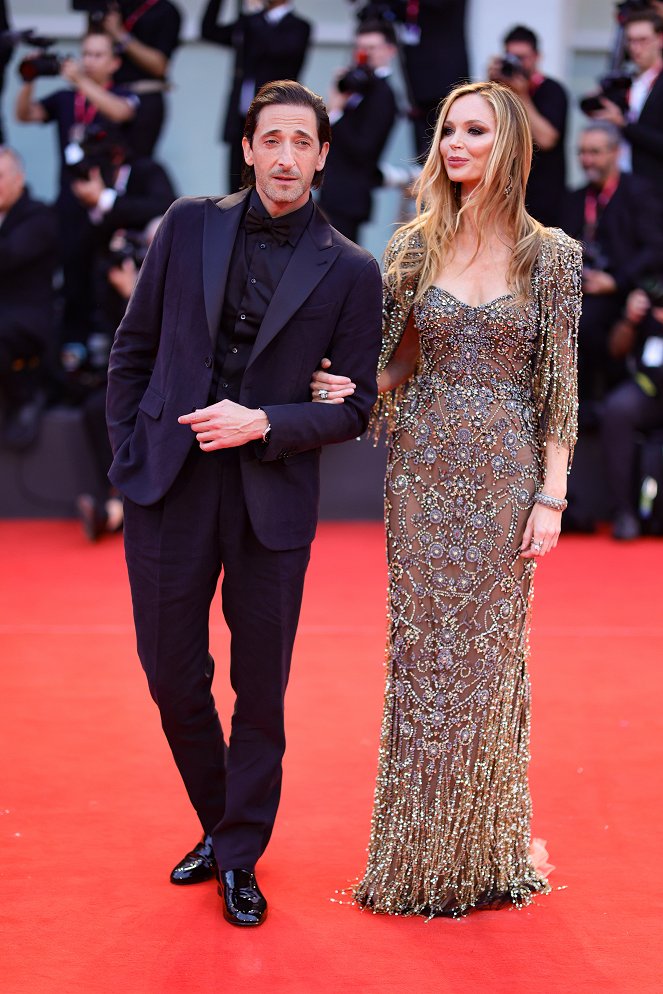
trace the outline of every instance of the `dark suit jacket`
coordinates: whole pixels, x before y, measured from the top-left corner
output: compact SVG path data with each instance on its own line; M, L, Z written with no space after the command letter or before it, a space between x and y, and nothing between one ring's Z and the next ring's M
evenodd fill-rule
M42 202L33 199L25 192L7 213L0 229L0 328L7 327L22 331L30 342L38 346L48 345L53 329L53 277L58 251L58 227L54 211Z
M427 107L435 104L444 97L455 84L469 80L469 69L465 33L466 0L421 0L418 18L421 34L420 43L415 46L403 46L403 54L411 97L422 107Z
M371 190L380 183L378 163L394 123L397 110L395 96L386 78L376 78L372 86L356 107L349 107L332 127L332 138L321 196L321 206L332 213L337 211L359 221L368 220L371 212Z
M375 375L381 336L381 278L374 258L330 228L316 208L272 299L255 342L241 383L240 404L265 410L272 428L268 443L250 443L239 449L244 496L255 533L264 546L274 549L298 548L312 541L317 521L320 446L358 436L364 429L377 392ZM168 212L143 263L139 280L115 339L109 362L108 425L114 458L110 480L133 501L147 506L158 501L171 487L196 439L190 427L177 424L178 416L208 405L215 347L232 249L248 190L217 200L202 198L178 200ZM351 376L358 389L341 406L310 403L310 376L325 355L332 359L332 368Z
M244 114L240 110L240 94L244 80L255 80L255 93L266 83L282 79L297 80L302 70L311 31L311 23L290 12L275 24L270 23L262 13L251 15L240 15L236 21L223 25L217 23L223 0L209 0L200 26L203 39L235 49L235 59L232 88L228 102L223 133L223 141L234 143L241 138Z
M634 288L645 275L663 272L663 226L661 212L653 186L646 180L632 174L622 174L617 189L605 208L597 227L597 240L609 262L608 270L617 282L619 294L624 295ZM586 186L568 195L565 211L563 227L568 234L582 241L584 224Z
M638 121L628 124L623 130L624 138L630 143L632 150L632 168L634 174L647 178L655 184L659 197L663 196L663 73L660 73L643 107Z

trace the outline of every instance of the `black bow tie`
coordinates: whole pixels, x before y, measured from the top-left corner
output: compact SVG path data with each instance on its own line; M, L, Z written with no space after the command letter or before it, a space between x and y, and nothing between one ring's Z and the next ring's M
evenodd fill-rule
M248 211L245 218L245 228L248 233L256 233L263 232L270 235L281 245L285 244L288 241L290 233L290 223L287 217L280 217L274 218L261 216L251 207Z

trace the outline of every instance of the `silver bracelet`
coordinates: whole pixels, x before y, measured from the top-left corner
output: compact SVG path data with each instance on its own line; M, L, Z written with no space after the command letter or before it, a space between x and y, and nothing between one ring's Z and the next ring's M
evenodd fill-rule
M562 512L568 507L568 501L563 498L558 498L551 496L539 491L534 494L534 502L539 503L556 511Z

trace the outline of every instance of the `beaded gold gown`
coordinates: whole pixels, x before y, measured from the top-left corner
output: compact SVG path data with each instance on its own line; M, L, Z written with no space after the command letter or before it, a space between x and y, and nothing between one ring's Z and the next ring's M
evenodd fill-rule
M367 869L354 894L358 902L378 912L460 915L472 908L509 901L517 905L529 903L532 893L549 889L530 855L529 733L528 624L534 562L520 558L517 550L542 476L544 441L550 437L571 448L575 434L575 344L579 307L580 261L577 244L555 229L543 244L533 277L531 298L521 302L509 294L474 308L434 285L413 306L420 343L418 371L391 404L385 507L389 572L387 674L378 774ZM413 287L397 301L386 289L384 366L395 349L412 307Z

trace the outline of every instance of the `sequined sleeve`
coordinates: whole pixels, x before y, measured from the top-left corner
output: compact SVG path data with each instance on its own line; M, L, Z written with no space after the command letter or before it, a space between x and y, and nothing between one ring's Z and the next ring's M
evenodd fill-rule
M379 376L396 352L403 336L413 305L417 287L417 278L410 279L395 295L386 274L400 243L392 243L392 247L385 259L385 275L383 279L382 343L377 372ZM406 389L409 380L393 390L384 392L378 398L371 414L368 430L376 443L385 428L388 432L393 424L394 415ZM421 244L418 239L414 243L417 247Z
M543 243L533 278L534 291L538 300L539 314L539 333L535 358L533 385L536 406L539 419L542 447L549 438L569 450L570 464L577 435L577 341L581 304L582 272L582 252L580 244L558 229L552 229Z

